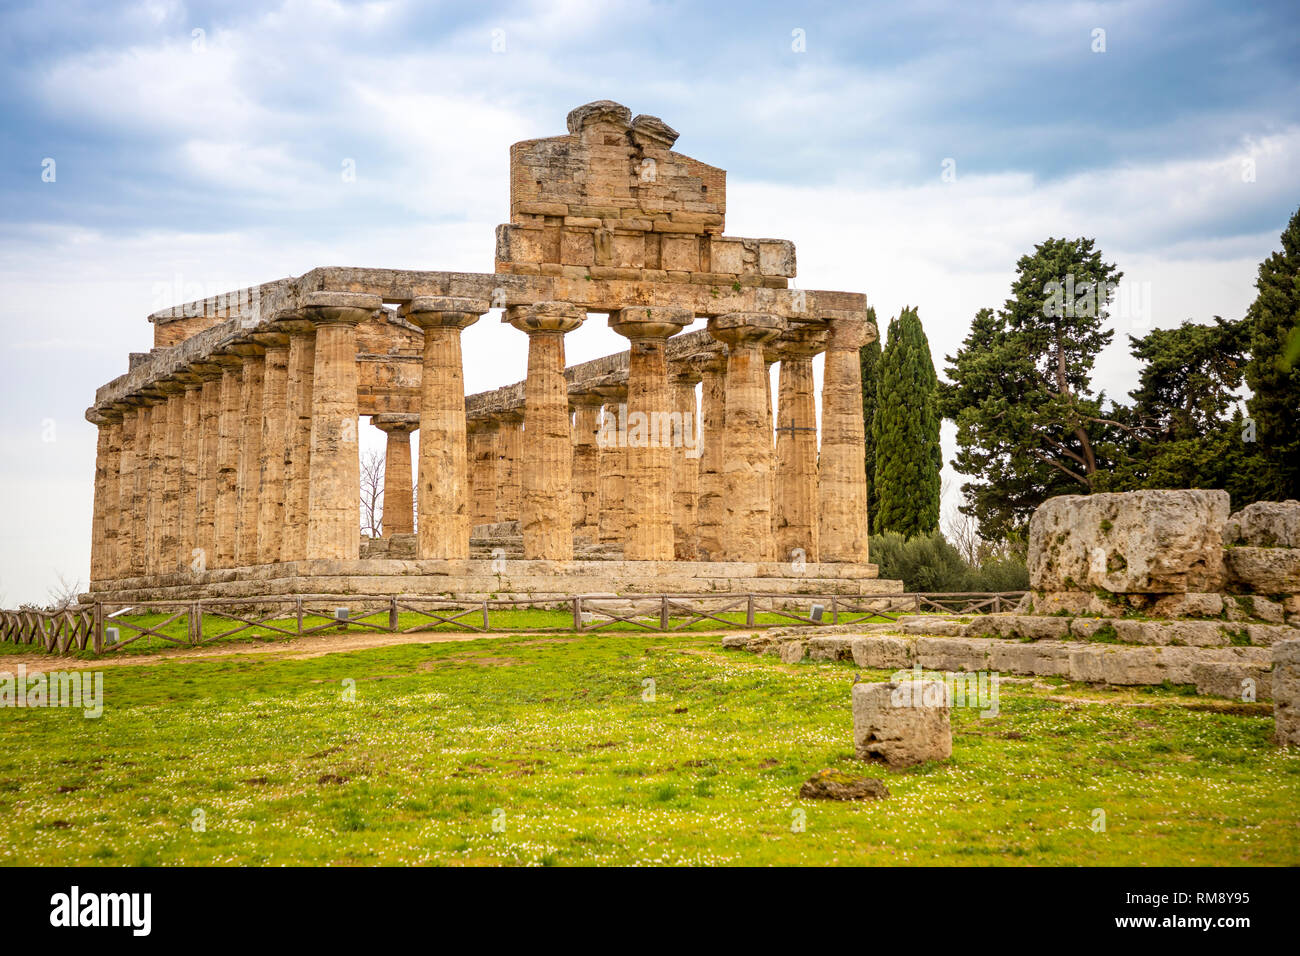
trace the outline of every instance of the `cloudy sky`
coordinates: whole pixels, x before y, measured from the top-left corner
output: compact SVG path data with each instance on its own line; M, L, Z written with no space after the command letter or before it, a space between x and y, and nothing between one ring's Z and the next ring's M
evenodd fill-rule
M1115 345L1099 359L1098 385L1120 395L1135 384L1125 334L1215 315L1239 317L1251 299L1255 269L1300 201L1300 15L1292 3L936 3L622 3L617 0L491 4L291 1L279 4L46 2L6 3L0 13L0 393L6 413L0 420L0 604L43 598L59 578L86 581L95 430L82 419L97 386L125 371L127 353L151 346L147 313L179 301L330 265L491 271L494 225L508 218L507 147L520 139L561 134L570 108L603 97L662 118L681 133L676 149L729 171L728 234L795 240L802 288L864 290L883 320L908 303L919 307L937 364L957 347L977 309L1004 301L1017 258L1047 236L1091 236L1125 274ZM523 377L523 338L488 316L465 335L467 387L478 391ZM617 350L624 342L595 320L568 338L571 362ZM961 476L949 476L951 509Z

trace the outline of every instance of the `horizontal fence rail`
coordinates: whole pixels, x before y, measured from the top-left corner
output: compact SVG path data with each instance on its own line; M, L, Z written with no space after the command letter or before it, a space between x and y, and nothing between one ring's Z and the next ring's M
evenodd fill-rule
M726 628L891 622L906 614L927 613L962 615L997 613L1014 609L1026 592L912 593L881 595L734 594L582 595L554 599L502 598L475 600L412 596L315 595L147 601L129 605L99 602L61 610L0 610L0 642L28 645L50 654L112 653L149 638L164 646L197 647L243 635L264 639L344 632L408 634L446 627L469 632L507 631L536 632L561 630L592 634L619 625L655 632L674 632L709 623ZM571 627L529 625L492 628L491 611L525 607L561 610L571 617Z

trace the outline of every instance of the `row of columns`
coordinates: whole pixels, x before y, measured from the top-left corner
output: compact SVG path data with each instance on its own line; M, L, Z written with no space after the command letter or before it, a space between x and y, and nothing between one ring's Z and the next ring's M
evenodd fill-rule
M609 326L630 340L627 385L605 385L578 399L572 420L565 373L564 335L580 326L587 314L578 306L554 301L507 308L505 320L530 338L524 413L467 428L460 333L489 309L486 300L421 296L404 307L403 315L425 332L419 416L374 416L374 423L389 434L385 511L389 533L410 531L410 432L418 427L418 554L431 559L467 558L471 525L519 516L527 559L570 560L575 531L601 541L621 541L628 560L775 560L799 547L808 560L865 561L866 511L858 348L864 338L865 318L856 312L829 316L820 457L812 401L811 356L823 347L816 334L791 333L778 315L735 313L709 318L709 331L727 351L695 357L668 373L666 340L694 319L687 309L637 306L610 314ZM356 560L359 550L359 481L356 325L382 308L380 297L357 293L316 293L270 326L92 416L98 428L91 577L95 580L311 559ZM624 403L630 418L678 411L676 428L703 426L702 455L697 462L685 455L686 434L601 447L597 430ZM783 334L778 412L774 423L765 351ZM695 415L695 385L703 382L702 415Z

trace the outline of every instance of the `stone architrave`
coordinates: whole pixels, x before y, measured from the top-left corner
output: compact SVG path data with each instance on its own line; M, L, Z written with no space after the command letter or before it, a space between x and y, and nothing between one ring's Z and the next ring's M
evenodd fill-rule
M419 428L420 414L385 413L371 417L371 424L386 434L385 470L384 475L382 524L383 537L414 533L414 513L411 446L411 433Z
M701 375L692 364L680 364L670 373L675 407L672 486L673 508L674 554L676 560L695 561L698 557L696 530L698 499L699 467L702 435L697 405L696 386L701 382Z
M629 474L636 477L627 485L627 515L624 554L626 560L671 561L674 557L673 505L672 501L673 441L672 414L677 406L667 377L666 339L694 320L690 309L639 306L625 309L609 317L609 327L630 340L628 384L628 454Z
M601 405L601 396L589 392L570 395L574 408L573 489L574 534L594 543L599 538L599 485L600 481L599 458L601 450L597 442L599 427L598 417Z
M420 420L420 458L418 470L419 552L420 558L468 559L473 500L470 489L470 465L467 459L467 424L465 416L463 365L461 339L463 330L476 322L489 308L488 301L442 297L417 297L405 311L406 318L424 330Z
M723 560L722 531L726 516L723 470L726 420L726 377L727 361L725 352L719 351L693 356L690 362L701 375L702 383L701 412L701 453L698 464L698 490L695 540L698 560L711 561Z
M818 475L819 558L823 562L865 563L868 559L868 524L865 464L865 438L861 386L860 347L873 340L876 331L863 312L828 312L821 315L829 324L823 379L821 441Z
M382 309L381 297L362 293L316 292L304 297L301 314L316 327L313 379L307 550L307 559L358 560L360 545L360 462L359 458L356 325Z
M726 421L723 456L724 500L726 511L721 532L722 560L754 562L774 560L775 552L772 533L771 492L772 436L764 396L769 391L762 347L788 327L785 318L768 313L729 313L709 318L709 334L727 345Z
M568 561L574 556L571 493L572 442L565 377L564 334L581 326L586 314L580 306L559 302L543 302L528 306L512 306L507 309L506 321L529 336L528 372L525 387L526 398L521 511L520 519L525 559Z
M795 328L783 336L776 425L775 540L777 560L794 562L801 555L808 563L819 562L818 480L817 435L813 357L825 348L826 333L815 329Z

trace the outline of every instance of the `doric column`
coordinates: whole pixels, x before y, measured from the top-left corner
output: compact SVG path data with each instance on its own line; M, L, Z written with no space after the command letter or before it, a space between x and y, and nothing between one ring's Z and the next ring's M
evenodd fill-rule
M769 392L762 346L787 328L782 317L764 313L730 313L709 318L709 334L728 345L723 475L726 513L721 534L724 561L772 561L775 555L771 519L771 483L772 437L763 393Z
M121 458L121 411L115 408L95 410L87 414L87 420L97 425L97 437L92 520L90 581L98 581L114 577L114 565Z
M145 509L145 566L147 575L156 575L162 572L162 553L161 544L165 519L165 466L168 417L168 406L166 393L156 384L146 392L150 405L147 465L145 477L143 505Z
M667 379L666 340L693 320L693 312L684 308L639 306L610 314L608 327L629 339L628 412L628 472L631 478L627 486L628 512L623 556L628 560L673 560L674 554L672 491L673 458L671 416L676 404Z
M507 409L498 416L499 426L498 440L500 493L497 502L497 521L519 520L520 516L520 503L522 495L522 436L523 410Z
M818 482L817 441L813 356L825 348L826 334L818 330L792 328L781 340L782 352L777 413L775 497L776 507L774 534L777 560L793 560L797 548L802 551L807 562L819 561Z
M371 423L386 434L386 442L382 521L383 537L401 534L411 534L414 530L414 513L411 447L411 433L419 427L420 414L386 413L372 416Z
M218 421L217 470L216 494L214 504L214 550L209 556L208 568L230 568L235 566L236 536L238 517L238 479L242 361L239 356L225 353L211 357L212 361L222 367L220 386L220 413Z
M610 384L597 386L594 391L604 399L598 431L598 539L600 543L621 545L624 540L627 509L626 492L628 457L622 420L626 409L627 389L625 385Z
M143 575L143 554L139 547L142 530L141 513L136 506L136 484L139 478L145 432L148 422L141 422L141 410L138 398L132 398L123 410L123 444L119 488L119 505L118 578Z
M418 478L419 535L417 552L422 559L468 559L473 510L470 487L461 336L463 330L477 321L490 307L487 301L446 297L416 297L405 311L407 319L424 330Z
M356 362L356 325L383 308L380 296L357 293L321 292L306 296L303 316L317 327L313 384L307 555L308 559L355 560L359 558L360 524L357 367Z
M579 327L585 319L585 310L567 303L544 302L529 306L510 306L505 319L529 336L528 372L525 387L526 400L522 482L521 521L525 559L570 560L574 557L571 495L572 443L565 376L564 334Z
M261 448L264 372L264 350L258 344L235 344L230 349L240 355L243 361L243 370L241 382L239 452L237 478L237 519L235 561L235 567L252 566L258 564L258 521L259 489L261 470Z
M771 454L771 461L769 471L769 494L771 499L769 513L771 517L774 541L777 521L776 478L776 456L773 409L773 398L771 386L771 368L780 361L780 353L777 340L770 340L763 349L764 361L764 371L763 386L765 395L766 415L766 432L769 438L768 444ZM783 559L780 552L776 552L776 558Z
M288 396L289 334L282 332L254 334L253 339L264 348L259 466L257 478L256 564L279 563L283 546L285 511L285 474L286 444L290 430Z
M698 561L697 530L699 459L702 448L696 392L696 386L701 382L701 373L691 364L678 364L671 374L675 405L673 459L673 523L675 556L677 560Z
M287 365L286 412L286 435L284 451L284 510L281 550L281 561L299 561L306 558L309 501L313 380L315 357L315 326L301 318L278 322L277 326L287 332L290 338Z
M195 546L200 553L191 559L191 564L201 571L215 565L215 529L219 458L218 451L220 437L222 365L202 362L192 368L202 381L200 393L199 425L200 439L198 463Z
M472 527L496 522L496 498L499 481L498 475L500 460L497 447L499 429L497 421L492 418L481 418L467 424L472 458L474 497L470 503Z
M185 389L182 396L182 426L179 499L179 520L177 550L177 563L181 570L189 568L195 557L193 553L198 547L198 490L202 440L201 427L201 400L203 380L192 371L182 377Z
M176 378L159 383L167 394L166 411L167 418L163 452L162 516L158 541L158 573L174 573L179 567L181 514L181 479L184 433L184 383Z
M692 356L690 363L702 376L701 427L696 529L697 560L722 561L722 527L725 520L725 485L723 474L726 405L726 379L727 361L725 352L719 351Z
M834 312L824 316L830 323L825 359L822 401L822 433L819 472L820 559L827 562L867 562L868 553L867 494L864 457L864 429L859 348L873 338L875 331L862 313Z
M598 418L602 397L592 393L577 393L570 396L574 405L573 487L573 519L575 535L594 543L599 535L599 449L597 439L599 428Z

